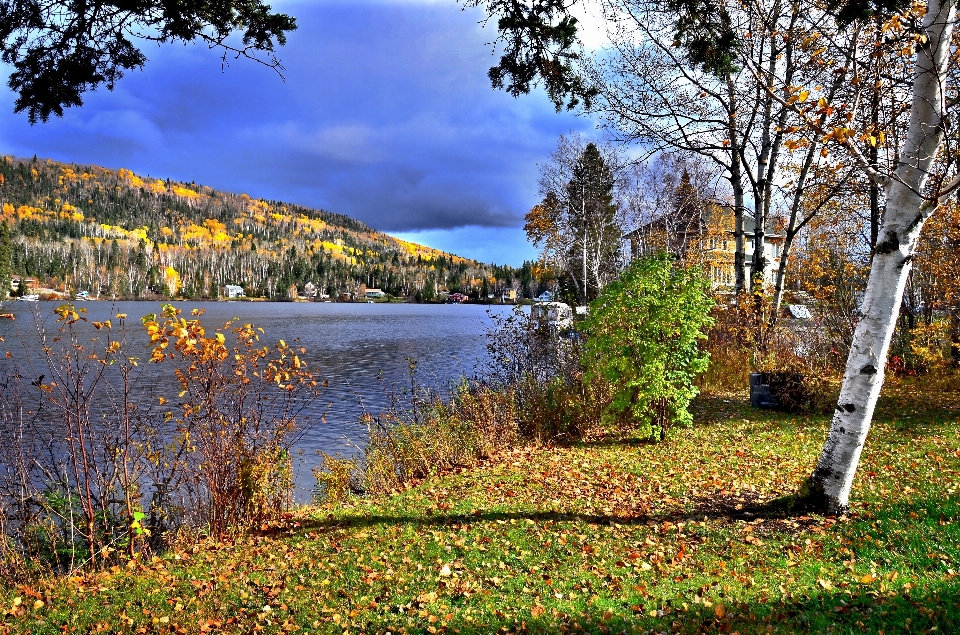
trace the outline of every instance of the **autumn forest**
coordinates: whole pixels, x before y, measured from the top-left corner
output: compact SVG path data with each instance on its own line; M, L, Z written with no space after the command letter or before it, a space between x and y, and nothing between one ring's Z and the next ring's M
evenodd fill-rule
M246 296L280 300L294 298L310 283L321 297L354 298L366 288L378 288L393 296L419 301L439 300L441 292L460 292L475 299L512 290L528 295L540 292L530 263L519 269L480 263L389 236L347 216L238 194L225 193L204 186L141 177L128 170L63 164L48 160L5 157L0 162L0 202L9 237L9 267L4 276L26 276L36 279L36 286L71 293L88 291L92 297L216 299L225 296L225 285L242 285Z

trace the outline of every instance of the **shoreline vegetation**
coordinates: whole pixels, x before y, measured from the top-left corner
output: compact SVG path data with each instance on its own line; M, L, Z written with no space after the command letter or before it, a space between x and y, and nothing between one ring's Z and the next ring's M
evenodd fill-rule
M302 297L292 298L270 298L260 297L212 298L196 299L178 297L170 298L161 296L149 297L90 297L78 299L51 289L41 288L32 290L39 296L39 301L62 302L179 302L260 302L295 303L348 303L359 304L371 302L385 304L403 303L408 304L474 304L488 306L511 306L528 305L535 302L526 298L506 302L493 299L486 299L478 300L470 299L459 302L438 299L432 300L417 300L410 298L391 297L387 298L346 300L342 299L315 299ZM11 297L1 303L2 304L19 301L19 297Z
M123 474L146 479L157 457L123 458L111 451L99 458L113 460L90 481L108 495L100 498L68 483L34 493L23 508L33 525L15 530L11 508L4 509L3 581L0 585L0 634L29 633L471 633L945 633L960 630L960 386L955 368L917 374L890 373L858 472L850 514L828 517L789 504L811 469L829 424L839 379L823 362L807 332L809 359L796 357L780 333L765 333L767 356L799 376L816 368L790 412L750 408L745 381L756 352L742 309L710 305L701 278L661 258L641 262L597 301L608 304L568 331L521 312L493 317L482 381L462 383L447 400L419 385L413 360L408 383L382 412L365 415L370 437L361 457L324 457L313 505L290 505L287 443L303 423L294 416L300 391L323 393L293 347L262 345L255 326L237 323L206 331L199 313L184 317L172 305L142 321L151 339L151 361L175 368L183 389L180 398L117 412L152 413L159 419L133 419L132 435L161 458L179 456L178 484L161 502L141 509L138 497L168 480L126 488ZM83 309L59 308L61 344L81 370L94 348L69 336ZM124 368L122 336L108 323L99 322L106 351L94 367ZM618 356L604 354L605 345L642 364L613 381L604 377ZM658 372L683 373L676 360L689 364L690 378L674 389L657 382ZM682 319L661 289L672 285L692 298ZM165 421L180 433L160 444L151 441L149 421ZM665 347L662 335L679 324L700 325ZM60 404L57 385L42 378L32 386ZM128 494L126 505L113 503L108 481ZM289 394L285 413L260 407ZM99 435L98 427L75 419L72 429ZM637 331L636 315L655 316ZM710 353L711 365L703 372L702 354Z

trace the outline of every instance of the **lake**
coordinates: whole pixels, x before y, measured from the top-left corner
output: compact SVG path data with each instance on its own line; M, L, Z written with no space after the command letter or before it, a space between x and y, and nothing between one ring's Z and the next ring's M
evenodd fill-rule
M330 386L323 389L319 400L307 406L305 414L315 422L296 446L297 500L308 500L314 482L310 470L319 463L317 451L353 455L364 442L365 427L358 424L363 410L376 414L388 404L387 391L397 384L409 385L409 359L417 360L417 378L423 383L443 389L460 376L473 376L476 363L486 354L485 328L490 322L488 310L496 314L512 311L511 306L334 303L200 302L174 302L186 317L194 307L205 310L201 321L210 329L234 318L263 327L262 343L271 344L281 339L307 349L302 357L320 380L327 380ZM2 310L14 313L17 320L0 320L0 333L7 349L21 359L41 359L32 313L36 306L52 332L56 327L51 311L61 302L10 302ZM128 314L127 325L131 336L126 351L144 350L147 339L138 318L161 310L161 302L75 302L76 308L86 308L89 321L110 320L117 312ZM149 387L151 381L171 382L172 378L147 377L142 382Z

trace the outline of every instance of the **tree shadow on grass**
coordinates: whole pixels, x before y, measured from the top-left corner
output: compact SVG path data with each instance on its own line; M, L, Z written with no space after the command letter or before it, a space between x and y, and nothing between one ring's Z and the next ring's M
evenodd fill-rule
M594 525L631 525L672 523L711 520L752 522L763 521L766 530L796 533L810 526L824 523L823 518L783 504L783 499L763 500L754 492L746 491L740 493L720 494L695 498L692 507L647 514L626 514L610 513L596 514L550 510L508 511L476 510L471 513L410 515L366 514L344 517L329 516L326 520L312 520L299 523L297 530L301 531L392 525L438 526L471 524L479 522L514 521L555 522L576 522Z
M494 609L494 618L471 621L457 609L458 600L453 599L445 618L430 618L432 604L423 604L402 615L395 613L368 614L365 623L368 631L442 632L469 635L500 633L552 634L557 633L708 633L886 633L960 633L960 579L942 577L920 589L900 586L880 592L880 582L826 590L818 586L793 591L794 595L770 598L759 595L745 601L732 601L718 593L707 606L692 602L696 590L690 589L677 597L665 598L629 590L619 597L569 613L541 606L539 599L503 592L512 601Z

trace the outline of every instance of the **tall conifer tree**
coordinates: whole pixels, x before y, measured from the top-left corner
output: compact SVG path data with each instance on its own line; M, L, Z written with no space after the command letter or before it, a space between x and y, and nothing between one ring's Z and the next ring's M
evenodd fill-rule
M595 299L605 284L614 278L619 270L620 258L620 228L616 220L618 208L613 196L616 180L614 174L596 146L590 142L574 167L572 177L567 186L569 224L576 237L568 256L569 270L573 278L578 281L578 296L585 303Z

